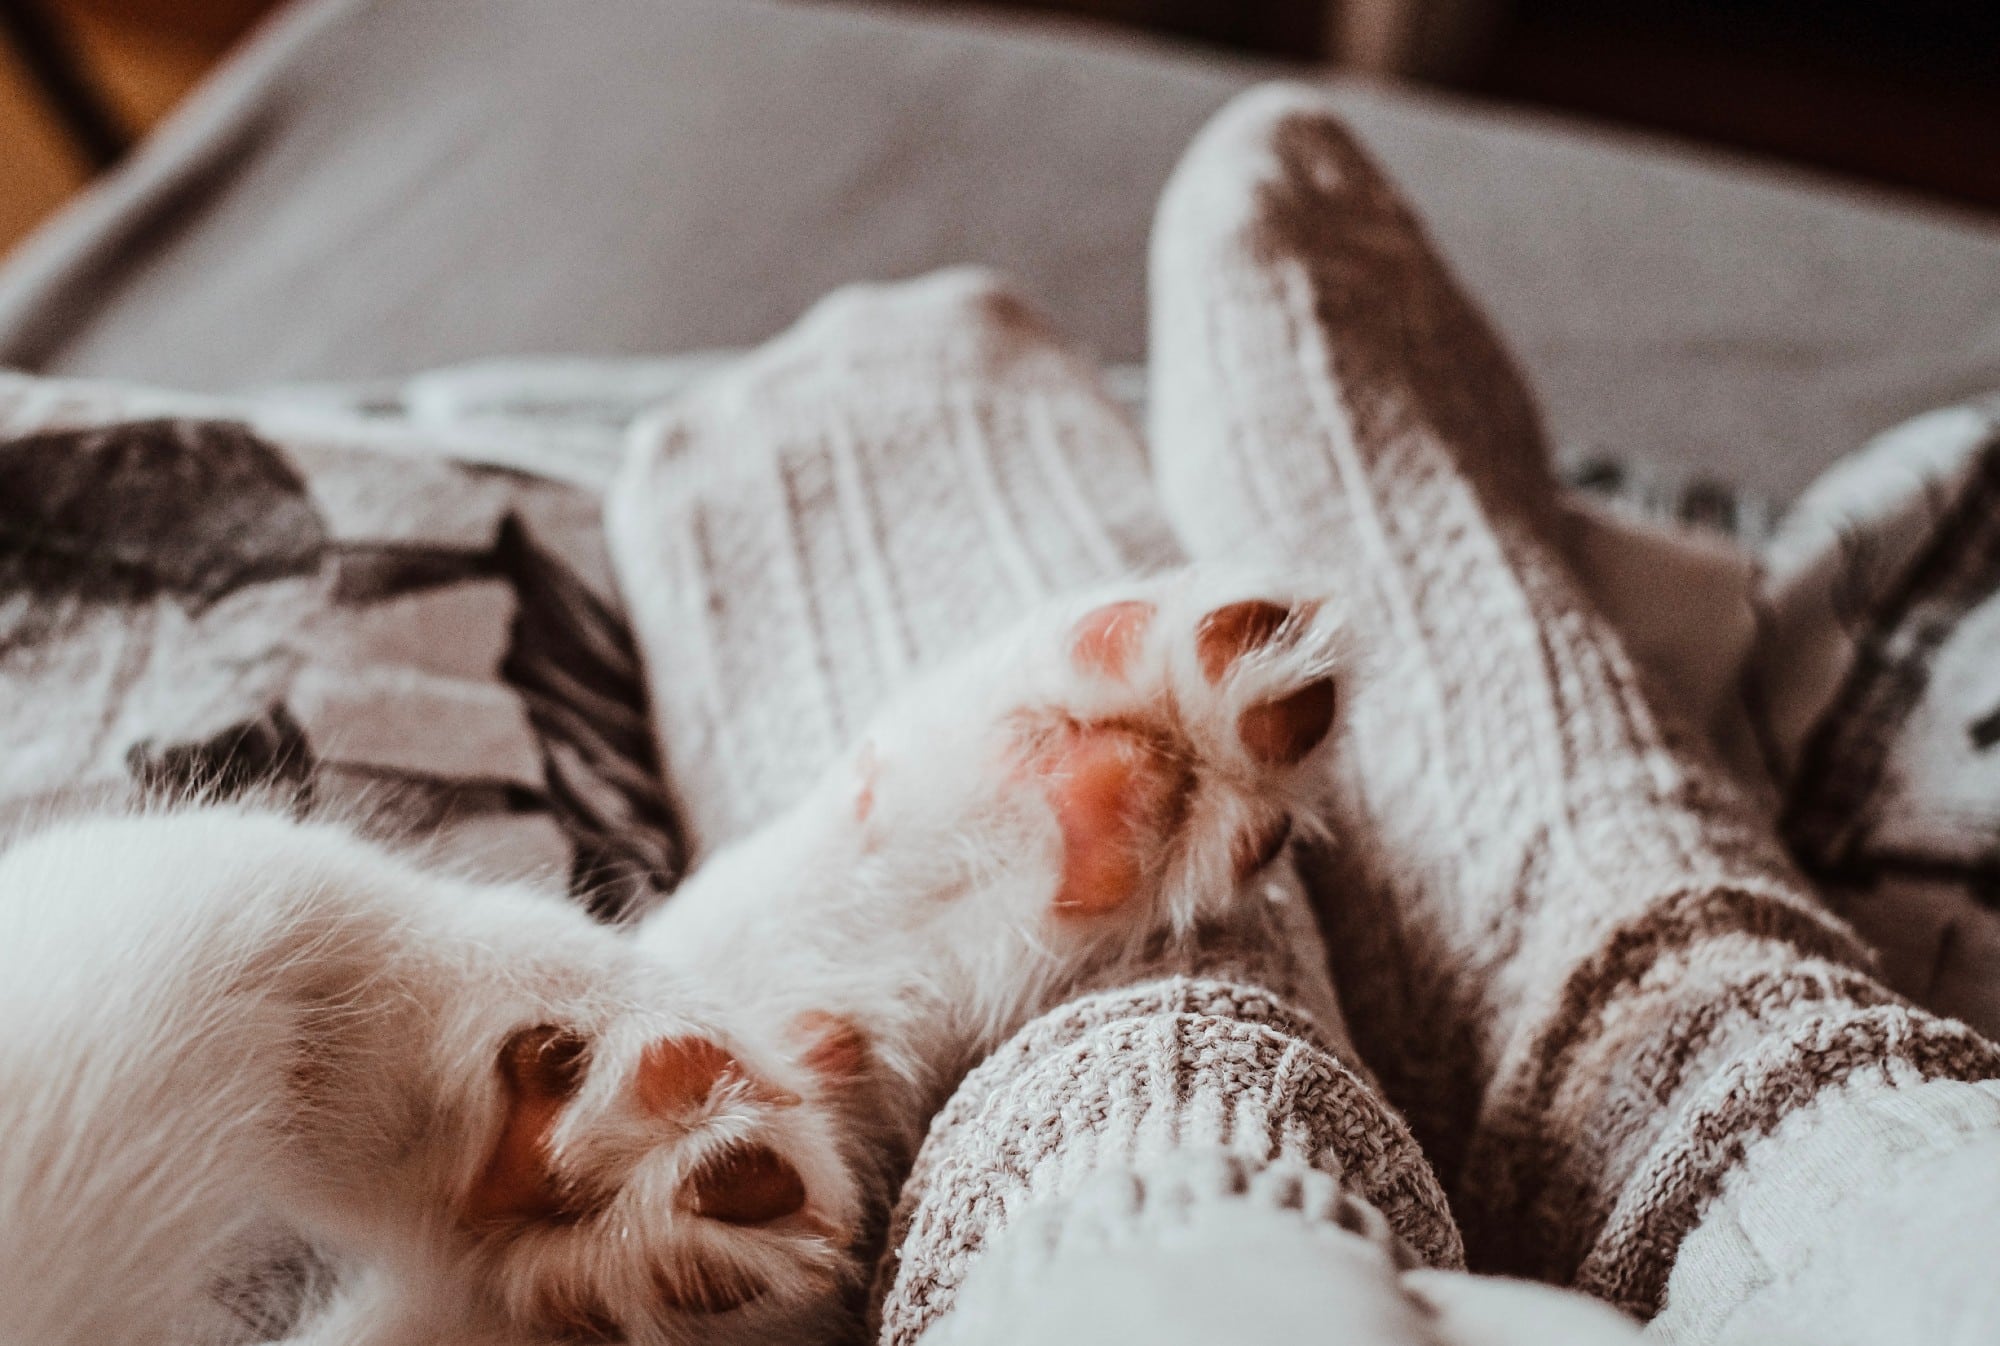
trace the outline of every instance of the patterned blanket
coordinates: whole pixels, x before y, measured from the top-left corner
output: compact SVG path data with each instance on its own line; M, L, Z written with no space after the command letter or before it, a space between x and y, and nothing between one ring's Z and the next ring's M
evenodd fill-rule
M2000 401L1937 412L1905 424L1829 472L1798 502L1764 553L1757 642L1742 685L1769 769L1780 786L1782 834L1835 906L1881 951L1891 982L1926 1005L2000 1037Z
M680 850L653 757L635 651L612 593L592 493L503 467L399 451L397 441L354 425L207 418L145 396L14 380L0 382L0 736L0 827L87 800L236 795L253 789L340 812L495 874L558 873L596 911L621 915L665 889L678 874Z

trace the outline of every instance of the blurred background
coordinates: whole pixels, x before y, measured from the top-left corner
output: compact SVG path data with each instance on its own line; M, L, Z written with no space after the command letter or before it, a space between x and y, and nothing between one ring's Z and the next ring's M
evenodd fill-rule
M2000 212L2000 0L1141 0L1020 0L1002 6L1135 29L1244 54L1333 65L1748 151L1981 211ZM152 126L275 5L275 0L0 0L5 29L0 74L0 250L5 250Z

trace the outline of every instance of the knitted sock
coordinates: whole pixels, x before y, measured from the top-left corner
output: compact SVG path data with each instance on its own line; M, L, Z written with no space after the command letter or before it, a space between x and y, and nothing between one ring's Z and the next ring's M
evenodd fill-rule
M956 1308L925 1341L931 1346L1018 1343L1036 1346L1093 1346L1111 1340L1161 1346L1339 1341L1347 1346L1611 1346L1639 1341L1637 1326L1593 1301L1530 1284L1417 1268L1378 1211L1317 1170L1283 1157L1257 1167L1225 1154L1180 1152L1132 1167L1110 1162L1069 1195L1034 1203L985 1249L964 1282Z
M1423 1264L1453 1269L1463 1263L1459 1239L1434 1176L1402 1123L1313 1023L1253 983L1194 976L1173 976L1080 997L1029 1024L967 1077L934 1122L896 1210L875 1291L884 1346L907 1346L943 1320L993 1240L1019 1219L1063 1225L1072 1199L1120 1175L1143 1188L1181 1189L1198 1173L1230 1175L1200 1191L1203 1208L1226 1209L1234 1198L1282 1205L1320 1238L1359 1228L1400 1268ZM1033 1341L1014 1321L969 1309L944 1340ZM1242 1293L1242 1259L1212 1263L1209 1290L1219 1297ZM1346 1191L1343 1200L1305 1199L1304 1172Z
M621 585L647 662L655 723L695 846L706 852L771 817L846 748L905 676L1008 623L1051 595L1179 563L1178 548L1158 514L1135 431L1083 361L1056 341L1025 304L983 273L953 270L905 285L849 288L821 302L789 332L633 428L625 468L608 495L607 530Z
M2000 1238L2000 1082L1907 1081L1887 1090L1868 1078L1825 1093L1811 1106L1795 1109L1769 1137L1751 1146L1679 1250L1663 1307L1647 1334L1675 1346L1760 1346L1776 1342L1866 1343L1870 1346L1975 1346L1992 1341L2000 1315L2000 1286L1991 1273L1991 1254Z
M1313 93L1279 88L1246 95L1198 138L1165 194L1153 244L1153 421L1157 478L1171 519L1196 557L1251 556L1315 570L1348 597L1361 654L1340 761L1350 802L1339 849L1312 878L1354 1035L1451 1187L1476 1265L1578 1284L1644 1314L1658 1309L1681 1242L1757 1141L1837 1087L1843 1095L2000 1074L2000 1053L1961 1026L1909 1009L1867 972L1868 956L1802 885L1762 818L1694 740L1660 717L1615 637L1581 594L1554 537L1554 495L1530 398L1498 342L1438 262L1408 211Z
M1050 594L1178 560L1156 508L1136 435L1084 367L1017 301L986 278L956 272L907 285L850 290L827 300L787 334L638 429L608 510L612 550L647 665L664 760L701 844L712 849L775 813L848 743L906 672L1015 617ZM1058 1197L1108 1163L1141 1172L1225 1152L1251 1174L1281 1163L1348 1186L1381 1209L1376 1221L1435 1264L1457 1264L1460 1247L1438 1184L1399 1120L1351 1062L1320 944L1301 903L1246 900L1235 915L1164 949L1135 985L1101 989L1037 1019L958 1089L916 1160L878 1292L885 1338L908 1342L942 1317L961 1278L1030 1197ZM993 1130L998 1084L1009 1100L1028 1100L1031 1136Z

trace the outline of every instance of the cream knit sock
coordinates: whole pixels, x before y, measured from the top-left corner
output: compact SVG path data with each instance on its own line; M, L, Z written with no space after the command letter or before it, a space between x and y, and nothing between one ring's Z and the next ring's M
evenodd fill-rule
M906 673L1059 592L1179 560L1146 478L1137 436L1085 367L992 280L963 271L900 286L848 290L827 300L786 335L637 429L609 510L612 550L646 661L665 762L704 848L735 838L774 813L848 742ZM1057 1008L1027 1027L958 1089L916 1160L878 1290L883 1336L906 1343L940 1320L982 1247L1039 1198L1059 1198L1107 1166L1140 1176L1225 1160L1248 1178L1272 1168L1351 1188L1350 1199L1316 1202L1301 1217L1339 1237L1361 1202L1374 1202L1370 1238L1400 1240L1437 1265L1456 1265L1460 1247L1437 1183L1402 1124L1351 1062L1316 931L1285 924L1303 904L1247 901L1235 917L1162 955L1139 984L1107 988Z
M1679 1250L1662 1312L1649 1324L1648 1336L1678 1346L1773 1346L1779 1343L1854 1343L1858 1346L1978 1346L1993 1341L2000 1318L2000 1281L1992 1275L1992 1251L2000 1245L2000 1082L1911 1081L1889 1089L1866 1079L1825 1093L1810 1106L1794 1110L1770 1136L1752 1145Z
M1030 1024L968 1076L935 1121L897 1207L877 1285L882 1343L907 1346L942 1321L991 1242L1020 1217L1062 1225L1073 1198L1121 1175L1143 1193L1180 1192L1180 1201L1224 1217L1239 1202L1282 1205L1323 1238L1351 1227L1379 1245L1394 1266L1461 1266L1462 1248L1434 1176L1403 1125L1370 1084L1336 1054L1319 1026L1246 982L1175 976L1078 998ZM944 1340L1033 1342L1012 1320L969 1308ZM1209 1268L1213 1295L1243 1294L1241 1261L1217 1261ZM1347 1194L1338 1202L1325 1195L1336 1186Z
M955 1311L941 1320L926 1346L1096 1346L1108 1342L1142 1342L1150 1346L1253 1346L1330 1340L1346 1346L1620 1346L1640 1340L1635 1324L1591 1300L1527 1283L1416 1268L1374 1207L1356 1199L1325 1174L1284 1157L1257 1167L1223 1154L1179 1152L1136 1167L1110 1162L1073 1192L1029 1206L985 1249L963 1285Z
M1153 243L1153 424L1157 476L1170 517L1195 556L1275 559L1324 574L1349 598L1362 656L1340 760L1351 801L1339 851L1313 881L1354 1035L1450 1184L1477 1265L1579 1285L1644 1314L1658 1310L1681 1243L1755 1143L1829 1090L1865 1091L2000 1075L2000 1053L1965 1028L1906 1007L1868 972L1868 956L1802 885L1762 818L1692 739L1661 719L1620 645L1580 592L1554 538L1554 493L1529 397L1499 344L1435 258L1409 213L1312 92L1276 88L1245 96L1199 137L1167 190Z
M771 817L851 741L905 676L1005 625L1051 595L1179 563L1178 547L1159 516L1135 432L1084 362L1052 338L1037 315L988 275L964 269L897 286L852 287L821 302L790 331L632 429L625 467L608 495L607 527L621 586L648 663L655 722L696 848L706 852Z

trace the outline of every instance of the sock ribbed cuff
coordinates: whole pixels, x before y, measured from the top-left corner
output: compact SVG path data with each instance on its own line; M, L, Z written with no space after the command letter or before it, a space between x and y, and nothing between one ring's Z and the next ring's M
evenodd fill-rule
M1035 1021L973 1072L934 1122L892 1222L890 1249L876 1280L883 1342L912 1342L951 1308L956 1292L985 1245L1027 1206L1067 1198L1107 1171L1173 1174L1184 1183L1189 1155L1226 1155L1224 1169L1250 1185L1266 1167L1318 1172L1379 1212L1394 1235L1425 1263L1455 1267L1463 1255L1440 1188L1404 1125L1364 1080L1314 1039L1309 1020L1259 988L1175 977L1080 998ZM1282 1175L1271 1178L1271 1192L1294 1192Z

